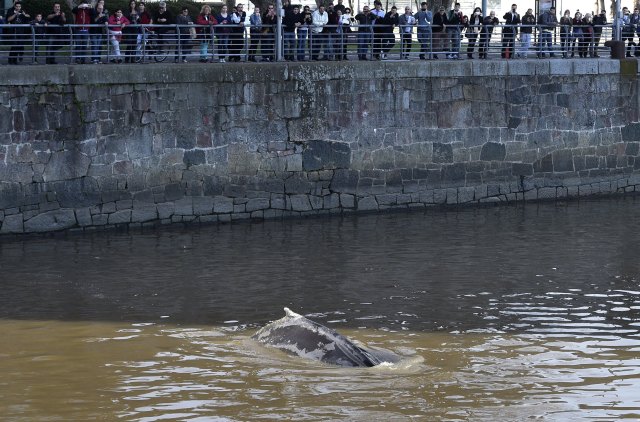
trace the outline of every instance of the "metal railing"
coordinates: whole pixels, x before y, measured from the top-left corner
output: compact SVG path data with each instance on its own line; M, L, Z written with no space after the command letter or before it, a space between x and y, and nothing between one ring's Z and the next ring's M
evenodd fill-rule
M145 25L131 25L118 29L111 25L66 25L57 27L34 25L10 25L0 25L0 63L18 64L65 63L131 63L172 61L179 62L275 61L278 41L285 61L342 60L389 60L428 59L548 57L598 57L600 53L608 55L603 43L613 38L614 31L611 25L603 26L559 27L549 30L536 26L518 26L515 34L509 26L497 25L490 27L468 28L449 26L445 28L408 26L362 25L328 25L322 26L304 25L293 31L286 27L282 27L282 37L277 41L275 26L257 26ZM627 45L627 55L635 54L635 41L640 35L627 33L623 40Z

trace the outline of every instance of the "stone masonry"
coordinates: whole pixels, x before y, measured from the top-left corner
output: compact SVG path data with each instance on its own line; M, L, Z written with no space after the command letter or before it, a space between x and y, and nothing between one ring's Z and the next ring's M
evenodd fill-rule
M499 203L633 192L640 189L640 135L637 61L591 60L524 60L390 63L236 64L206 65L56 66L0 69L0 234L76 230L191 222L214 222L460 204Z

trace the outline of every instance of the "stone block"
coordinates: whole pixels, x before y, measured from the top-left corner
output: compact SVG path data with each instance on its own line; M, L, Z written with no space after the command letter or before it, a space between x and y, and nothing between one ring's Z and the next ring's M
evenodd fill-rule
M43 178L46 182L79 178L87 175L89 166L91 163L91 159L86 155L74 150L68 150L66 151L52 152L50 160L45 167Z
M355 197L354 195L341 193L340 196L340 203L342 208L355 208Z
M131 215L132 211L130 210L122 210L108 215L108 224L112 225L130 223L131 221Z
M204 196L205 197L192 197L193 214L199 216L206 215L210 215L213 211L214 204L214 200L212 197L208 197Z
M309 201L313 210L319 210L323 209L323 205L324 203L323 198L322 196L310 195L309 197Z
M82 227L84 227L92 225L92 218L90 210L90 208L80 208L75 210L75 217L78 225Z
M193 204L192 197L185 197L174 202L175 207L174 214L184 216L193 215Z
M195 165L206 164L205 150L194 149L196 150L188 150L184 152L183 161L187 168Z
M535 67L531 61L525 60L509 60L507 69L509 76L524 76L535 75Z
M323 198L323 208L326 209L331 209L338 208L340 205L340 195L336 193L333 193Z
M551 75L558 76L565 75L569 75L573 74L573 67L572 63L574 62L573 60L569 61L570 60L550 60L549 64L550 70Z
M572 151L568 149L563 149L552 152L553 170L556 172L567 172L574 171L574 167L573 156Z
M433 203L439 205L447 203L447 189L435 189L433 192Z
M483 77L499 75L506 75L508 70L508 65L507 61L501 60L494 60L490 61L472 61L472 76L477 77Z
M474 201L475 195L475 188L473 187L459 187L457 190L457 203L462 204L462 203L466 203Z
M217 214L225 214L233 212L233 198L229 198L225 196L215 196L213 199L213 211Z
M538 189L537 195L537 199L544 200L552 199L556 199L556 188L554 187L543 187Z
M134 208L131 212L131 223L140 223L144 222L151 221L158 219L158 213L156 205L148 204L142 207L138 207Z
M378 205L396 205L397 203L397 195L393 194L386 194L382 195L377 195L376 198Z
M59 209L43 213L38 215L25 221L24 224L24 232L46 232L64 230L73 227L77 223L74 210L70 209Z
M172 217L174 215L175 209L175 205L171 202L167 202L163 203L157 204L156 208L158 213L158 217L162 220L168 219Z
M620 73L620 60L615 60L603 59L598 61L598 73L602 75L611 74L616 75Z
M590 59L581 59L583 60L577 59L579 60L572 60L574 68L574 74L577 75L598 74L599 70L599 61L595 61Z
M357 210L360 211L367 211L378 210L378 204L374 196L368 196L366 197L358 198L357 205Z
M506 149L505 144L494 142L486 142L482 147L480 158L481 161L504 161L506 154Z
M96 215L92 215L92 222L93 226L105 226L108 224L108 220L109 216L108 214L94 214Z
M288 196L288 201L289 209L295 211L309 211L312 209L311 204L308 195L297 194L299 195L292 195Z
M334 174L330 184L330 189L335 192L349 194L354 194L356 193L360 177L359 172L355 170L339 169L334 172Z
M246 204L246 212L255 212L253 211L268 209L270 206L270 202L269 198L252 198L254 199L249 199L247 203Z
M6 216L2 222L0 230L0 234L23 233L24 229L23 214L17 214Z
M351 160L351 149L347 143L321 140L313 140L305 143L304 149L302 153L302 168L306 171L310 171L328 169L345 169L349 167Z

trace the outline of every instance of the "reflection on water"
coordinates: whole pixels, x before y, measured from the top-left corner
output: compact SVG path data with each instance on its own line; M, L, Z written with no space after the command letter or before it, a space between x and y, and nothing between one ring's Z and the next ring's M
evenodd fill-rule
M0 414L3 420L212 420L520 420L533 417L555 420L640 418L640 265L636 255L640 245L637 199L446 212L380 215L337 219L316 219L132 234L114 233L91 236L4 241L0 245ZM260 325L282 316L285 305L366 344L388 349L406 357L400 365L371 368L336 368L290 356L258 345L249 338Z

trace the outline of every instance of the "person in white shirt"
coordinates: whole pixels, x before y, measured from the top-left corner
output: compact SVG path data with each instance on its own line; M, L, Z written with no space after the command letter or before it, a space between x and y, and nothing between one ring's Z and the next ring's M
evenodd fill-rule
M411 12L411 7L405 7L405 13L399 17L399 26L401 34L401 58L409 60L409 54L411 50L412 40L412 36L413 26L416 25L416 19Z
M317 10L313 12L312 17L311 39L312 49L311 59L316 61L319 60L319 54L322 50L323 56L323 60L328 60L328 56L325 51L326 41L326 35L324 32L325 27L328 23L328 14L325 10L325 6L320 5Z

